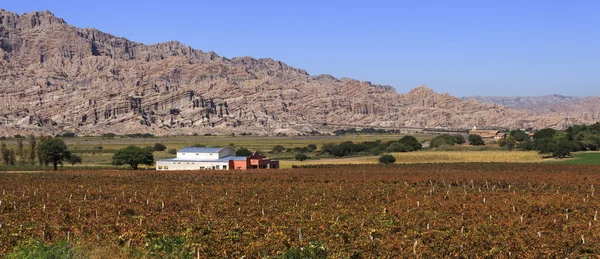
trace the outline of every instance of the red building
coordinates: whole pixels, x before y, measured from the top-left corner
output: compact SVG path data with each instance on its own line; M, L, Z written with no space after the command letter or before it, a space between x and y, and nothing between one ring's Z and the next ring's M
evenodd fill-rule
M268 169L279 168L279 161L275 160L271 160L262 155L256 152L252 155L247 157L246 160L229 160L229 168L232 170L237 170L258 169Z

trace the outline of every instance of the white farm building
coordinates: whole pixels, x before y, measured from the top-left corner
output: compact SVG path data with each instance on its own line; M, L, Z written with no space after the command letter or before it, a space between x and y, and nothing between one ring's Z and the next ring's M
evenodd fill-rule
M247 157L241 157L235 156L235 151L231 148L199 148L189 147L180 149L177 153L177 157L175 158L158 160L156 163L156 170L197 170L218 169L222 170L233 169L230 165L234 165L234 161L247 161Z

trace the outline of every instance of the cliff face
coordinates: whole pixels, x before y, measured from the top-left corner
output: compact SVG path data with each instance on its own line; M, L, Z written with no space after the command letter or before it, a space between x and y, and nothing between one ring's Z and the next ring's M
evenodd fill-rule
M473 126L526 127L549 127L560 126L564 117L556 115L533 116L530 112L513 110L494 104L483 104L476 101L464 101L446 94L438 94L425 87L419 87L406 94L397 94L392 87L375 85L350 79L338 79L328 75L311 76L304 71L275 60L245 57L226 59L212 52L202 52L175 41L147 46L92 29L75 28L46 11L19 15L0 9L0 135L21 134L25 132L51 133L68 132L91 135L108 132L121 133L151 132L158 135L203 133L224 134L247 132L270 134L280 132L293 133L318 129L322 124L335 125L387 127L435 127L468 128ZM581 117L581 122L598 121L598 113L586 119Z

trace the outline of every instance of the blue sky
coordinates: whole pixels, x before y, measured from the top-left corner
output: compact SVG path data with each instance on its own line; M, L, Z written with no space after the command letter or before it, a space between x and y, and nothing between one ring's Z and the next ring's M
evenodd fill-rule
M6 1L0 7L18 13L49 10L76 27L93 27L112 34L147 44L175 40L204 51L212 51L229 58L239 56L270 57L307 71L311 74L330 74L337 77L348 77L380 84L392 85L401 93L424 84L439 92L447 92L456 96L481 95L519 96L549 94L580 95L600 95L600 1L511 1L482 0L478 1L377 1L311 1L260 1L178 1L44 1L29 0L25 1Z

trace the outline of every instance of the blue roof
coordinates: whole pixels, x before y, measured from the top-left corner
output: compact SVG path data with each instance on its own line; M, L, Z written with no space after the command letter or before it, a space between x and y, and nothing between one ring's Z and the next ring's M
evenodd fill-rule
M225 148L210 148L192 147L185 147L181 149L177 152L188 153L217 153L224 149Z
M245 161L248 157L238 156L229 156L218 159L210 160L206 159L200 160L188 159L176 158L172 158L159 160L157 161L170 162L227 162L231 160L241 161Z

